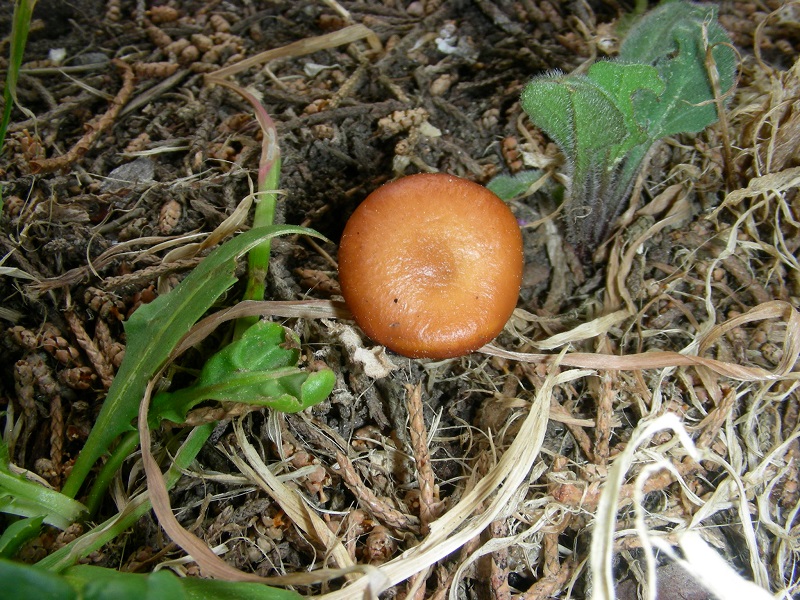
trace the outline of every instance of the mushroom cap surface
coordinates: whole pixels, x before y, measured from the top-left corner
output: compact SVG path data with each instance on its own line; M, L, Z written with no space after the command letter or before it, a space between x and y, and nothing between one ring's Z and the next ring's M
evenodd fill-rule
M491 340L501 331L516 306L522 278L523 258L521 233L515 217L503 201L483 186L461 178L444 174L418 174L404 177L384 185L373 192L359 205L347 223L341 239L339 251L339 279L343 296L357 323L370 338L397 353L412 358L447 358L471 353Z

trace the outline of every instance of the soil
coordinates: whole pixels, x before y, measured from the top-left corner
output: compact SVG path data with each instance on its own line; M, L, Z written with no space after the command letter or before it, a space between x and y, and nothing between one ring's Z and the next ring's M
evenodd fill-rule
M206 84L205 74L271 49L362 23L380 39L380 49L363 40L246 69L234 79L257 93L276 126L282 160L277 222L306 225L333 241L318 244L298 237L275 240L268 279L268 300L338 299L336 245L349 214L370 191L394 177L424 171L448 172L481 183L537 165L556 177L562 167L558 150L524 118L518 96L531 76L551 70L573 71L616 49L612 26L634 3L625 1L461 0L336 2L174 0L159 6L125 0L38 1L17 90L20 109L15 108L0 165L4 187L0 240L3 271L0 396L12 462L60 489L86 438L124 356L124 321L138 308L174 287L198 262L166 254L217 228L252 190L259 165L261 134L251 107L232 91ZM800 88L797 8L766 0L716 3L743 66L726 125L659 143L635 191L633 204L609 242L584 264L564 239L554 199L542 190L509 203L523 226L526 263L517 319L494 343L508 350L539 353L536 342L626 307L632 312L594 336L576 336L570 352L625 355L687 350L713 327L764 305L792 313L800 294L797 180ZM731 463L739 481L747 481L749 508L772 515L773 523L756 530L766 574L759 576L735 500L703 518L708 539L737 571L777 592L798 586L779 533L797 536L785 512L795 510L798 395L788 376L746 384L702 368L608 370L556 387L540 458L509 509L466 545L432 566L424 587L432 598L454 587L459 598L584 597L593 512L610 463L626 448L639 421L670 411L679 415L702 448ZM485 475L514 440L524 416L551 367L481 354L439 362L388 357L399 369L370 378L333 321L295 318L281 321L300 335L305 354L332 367L339 379L332 397L300 416L251 412L243 419L264 460L282 473L308 467L291 485L323 516L359 564L381 565L421 542L419 483L407 404L410 386L421 384L440 517ZM196 466L170 493L181 522L213 546L227 543L226 562L264 576L306 570L322 557L275 503L240 473L215 443L236 447L230 418L222 420ZM690 464L671 454L685 485L670 477L650 481L645 505L653 517L648 526L668 537L715 497L729 473L717 463ZM793 317L742 322L703 351L720 361L774 371L785 363ZM83 561L133 572L150 571L157 562L183 554L147 515L126 535ZM641 579L642 544L633 529L633 510L622 501L614 565L626 598ZM35 563L89 526L64 533L51 529L21 550L18 559ZM144 481L134 455L115 486L116 501L130 497ZM772 194L747 194L711 218L727 195L770 173ZM359 484L408 520L403 528L359 495ZM361 483L344 482L337 449L356 466ZM10 32L11 6L0 7L0 33ZM479 546L506 539L495 551L468 561ZM97 522L119 510L111 495L96 517ZM404 580L382 597L402 597L410 584ZM372 345L349 320L343 321L364 347ZM224 296L226 306L242 295L241 283ZM774 450L769 470L756 468ZM307 595L332 588L299 587ZM625 253L637 238L640 251Z

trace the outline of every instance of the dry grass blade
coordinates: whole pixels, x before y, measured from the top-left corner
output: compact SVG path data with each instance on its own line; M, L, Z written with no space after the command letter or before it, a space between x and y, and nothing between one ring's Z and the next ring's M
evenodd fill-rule
M318 541L325 549L326 556L331 556L339 568L349 568L355 564L344 546L321 518L314 513L298 493L283 483L269 470L245 435L240 419L235 419L234 424L234 431L238 445L244 455L244 459L233 453L228 453L228 457L243 474L269 494L280 506L295 525Z
M748 183L747 188L735 190L727 195L724 200L711 214L708 218L713 219L719 216L722 211L736 206L743 200L765 194L785 192L800 185L800 167L792 167L776 173L771 173L758 177L752 178Z
M200 242L183 245L172 250L166 254L163 260L166 264L195 256L199 253L215 246L241 229L248 219L248 215L255 199L251 183L251 193L246 196L237 205L230 215L226 218L210 233Z
M387 587L403 581L445 557L479 534L505 509L527 475L539 454L547 423L547 413L553 388L586 375L585 371L574 370L556 375L551 372L545 379L515 440L493 468L451 509L430 525L430 533L419 545L377 569L386 576ZM360 578L342 590L321 596L321 600L349 600L365 590L368 584L366 578ZM478 514L474 514L480 505L484 509Z
M665 217L655 223L637 238L632 241L622 255L621 238L617 238L617 243L613 246L606 279L608 283L606 290L606 310L619 306L624 302L629 311L635 312L635 304L632 298L626 282L632 268L634 260L644 243L665 229L686 221L691 213L691 207L688 201L688 196L682 184L674 184L663 191L646 206L636 212L636 215L650 215L664 205L672 205Z
M580 325L566 332L554 335L540 342L533 342L532 345L539 349L546 350L554 349L570 343L581 341L588 339L607 333L609 329L617 325L629 317L632 314L626 310L620 310Z
M342 302L324 300L309 300L305 301L243 301L230 308L215 313L199 321L184 337L175 349L172 359L201 341L224 322L248 316L272 316L286 318L349 318L350 314L346 307Z
M158 377L151 380L140 406L138 424L141 446L142 462L147 479L148 489L153 508L161 526L170 538L197 562L207 576L235 581L246 581L263 582L263 578L242 572L232 567L223 561L199 538L182 527L173 514L169 498L169 494L160 469L151 451L151 437L147 417L153 388Z
M168 491L160 469L152 453L151 447L152 441L147 416L153 389L163 369L149 382L139 409L138 422L142 459L151 501L159 523L170 538L197 562L205 576L231 581L254 582L276 585L305 585L318 583L325 580L344 576L350 573L351 569L325 569L309 573L298 573L284 576L262 577L236 569L217 556L205 542L184 528L178 521L172 511Z
M695 452L693 443L676 415L668 413L648 423L641 424L633 433L631 440L622 453L613 461L595 515L595 526L590 555L590 563L593 574L593 584L592 599L597 600L608 600L614 598L614 581L612 565L614 535L619 492L622 489L627 471L631 466L639 446L659 431L670 429L680 438L685 448L691 453Z
M364 25L359 24L347 27L331 33L298 41L279 48L271 49L206 75L208 81L213 82L237 74L254 66L258 66L275 59L302 56L315 52L354 42L365 38L375 50L382 46L375 33Z
M35 297L55 289L74 285L81 282L106 266L130 253L136 253L145 254L149 252L155 252L159 248L163 249L165 245L180 243L184 236L176 238L166 238L158 236L148 236L122 242L107 249L98 256L89 264L66 271L59 276L42 280L27 286L26 291ZM133 250L138 246L152 246L147 250L141 251ZM116 283L118 280L111 279Z
M800 378L800 373L792 370L800 355L800 314L790 303L774 300L757 306L743 314L711 329L709 333L697 342L700 353L706 351L724 333L745 323L767 319L782 318L786 323L786 331L783 342L784 352L778 366L772 371L757 367L750 367L719 360L667 351L656 351L624 356L583 353L571 353L557 359L565 366L601 370L630 370L657 369L684 366L704 367L719 375L743 381L763 381L792 380ZM479 350L487 354L524 362L549 364L556 359L555 355L511 352L489 344Z

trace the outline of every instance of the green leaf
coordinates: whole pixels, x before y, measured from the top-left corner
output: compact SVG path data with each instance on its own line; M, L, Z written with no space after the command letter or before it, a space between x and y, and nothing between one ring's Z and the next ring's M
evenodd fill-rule
M709 74L708 56L713 57L718 73L720 94L726 94L734 85L735 55L727 35L717 21L715 7L682 1L667 3L645 15L632 27L622 46L619 59L595 63L585 76L550 74L534 78L523 91L520 103L533 122L558 144L565 156L570 183L568 187L566 219L569 238L585 261L606 236L611 225L622 210L648 150L656 140L669 135L699 132L718 119L718 109Z
M616 61L601 61L591 66L588 72L587 76L605 90L611 100L624 119L627 136L610 153L611 160L615 165L632 147L648 142L648 136L645 128L635 116L633 99L636 93L646 90L659 97L665 90L665 84L655 67L632 63L624 63Z
M125 325L127 340L126 354L92 430L63 489L63 494L75 497L95 462L108 451L109 447L119 435L133 429L132 422L136 417L138 406L148 381L163 363L178 342L223 293L233 285L236 260L261 242L279 235L296 234L322 238L320 234L310 229L294 226L269 226L248 231L227 242L215 250L172 291L141 307L134 313Z
M301 600L298 593L254 583L231 582L188 578L179 578L172 573L164 570L149 574L122 573L109 569L85 565L80 565L67 569L64 574L66 579L81 593L84 600Z
M9 600L72 600L78 597L76 593L64 578L44 570L3 559L0 559L0 587L3 591L3 597Z
M581 190L579 195L590 194L590 186L594 186L613 165L613 150L625 143L629 138L625 117L606 90L584 75L567 76L548 75L533 79L524 90L521 99L521 104L533 122L558 144L566 158L569 174L573 181L572 190Z
M646 64L652 64L677 50L674 31L688 23L702 23L708 20L709 25L725 33L716 22L716 8L710 5L697 4L685 1L665 2L641 16L639 20L635 22L626 35L620 48L619 56L621 60Z
M227 374L233 371L270 371L296 365L300 355L298 338L288 330L277 323L266 321L260 321L246 329L241 338L229 344L210 358L204 366L200 378L203 385L211 385L224 379Z
M332 390L335 380L333 372L328 369L312 373L296 367L300 355L299 340L291 331L276 323L267 321L260 321L247 329L240 338L219 351L206 362L196 383L190 387L170 393L160 393L154 399L150 417L152 427L162 419L183 422L189 410L203 400L212 400L244 403L267 407L284 412L298 412L323 400Z
M633 28L621 47L620 56L622 60L635 60L655 67L667 85L662 95L643 91L636 97L634 103L637 120L647 127L649 136L654 140L681 133L697 133L718 120L717 108L706 62L706 41L711 51L719 77L719 89L724 96L735 84L736 57L727 34L716 21L716 7L685 2L675 2L664 5L645 15Z
M96 525L90 530L37 562L36 566L49 571L60 572L70 567L93 552L97 551L128 530L151 509L151 504L146 490L130 500L123 511ZM166 485L168 490L173 488L186 470L194 460L213 431L213 423L207 423L192 428L174 456L174 460L164 475Z
M23 544L37 535L41 529L44 519L43 515L35 517L18 520L7 527L0 538L0 558L11 558L21 548Z
M571 165L586 161L586 153L605 148L609 145L622 142L628 135L624 117L607 92L588 77L582 75L564 76L556 73L535 78L526 86L521 97L521 105L533 122L557 143Z
M84 516L87 511L84 505L65 495L26 478L20 474L11 471L8 447L0 437L0 512L26 517L41 517L45 522L61 529L65 529L73 522Z
M501 199L505 201L520 197L527 192L531 185L543 176L543 171L536 169L522 171L513 175L500 174L496 176L488 183L486 187Z
M29 480L4 473L0 473L0 512L11 514L23 517L32 517L43 516L44 522L60 529L66 529L69 525L85 516L88 511L84 505L60 493Z
M28 36L33 10L38 0L16 0L12 21L12 29L10 37L10 53L4 90L4 107L2 117L0 117L0 153L2 150L13 106L17 103L17 96L16 92L18 77ZM34 117L32 113L27 116Z
M190 579L183 579L183 586L186 593L187 600L302 600L301 596L293 591L275 588L256 583L238 582L230 582L214 580Z
M9 600L113 600L302 600L301 596L295 592L272 587L257 583L233 582L187 578L182 579L165 570L149 574L122 573L115 570L87 565L80 565L69 568L60 576L44 569L0 559L0 587L3 591L3 598Z

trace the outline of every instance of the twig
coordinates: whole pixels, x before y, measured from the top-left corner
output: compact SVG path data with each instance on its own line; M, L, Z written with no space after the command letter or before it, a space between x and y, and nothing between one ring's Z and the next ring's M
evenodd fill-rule
M109 277L103 280L99 287L104 290L108 291L132 285L141 285L145 283L151 282L165 275L192 269L201 262L203 257L195 257L193 258L181 259L171 262L166 262L141 269L129 274Z
M120 111L133 93L135 76L130 66L122 60L116 59L111 62L122 71L123 82L122 86L105 113L94 118L86 124L87 131L69 151L62 156L36 161L30 161L30 167L33 174L50 172L67 167L79 159L88 152L103 131L112 125Z
M375 495L363 482L355 470L349 458L340 452L336 452L336 459L340 468L340 474L344 483L356 496L360 503L372 513L376 519L397 530L401 530L419 532L419 520L415 517L404 514L390 506L387 502Z
M554 482L550 487L549 491L556 501L570 508L581 508L585 510L593 511L597 506L602 490L601 481L594 481L587 484L578 482L570 483ZM662 470L647 479L642 489L645 494L657 491L661 491L676 481L675 475L669 470ZM688 458L675 465L677 474L681 477L685 477L696 472L704 472L703 466ZM618 495L620 507L631 503L636 492L637 483L630 483L622 486Z
M511 600L511 592L508 581L510 556L508 547L504 547L494 551L487 557L489 565L489 592L492 598L496 600ZM508 537L508 524L503 520L497 520L492 523L486 531L493 539Z
M731 414L736 404L737 395L735 388L729 388L722 398L722 401L713 409L708 414L699 424L698 429L702 431L697 439L696 444L700 449L709 448L725 422Z
M268 50L234 64L215 71L206 75L207 80L211 80L217 83L222 79L248 69L253 66L260 66L277 58L296 57L354 42L366 38L371 47L376 50L381 48L380 41L372 30L363 25L359 24L346 27L335 32L301 40L281 47Z
M50 441L51 445L50 450L50 458L53 469L60 480L62 470L63 449L64 433L64 416L62 404L62 399L60 394L55 394L50 401Z
M612 372L605 372L600 375L600 388L598 392L596 426L594 438L594 460L596 465L603 466L608 465L610 439L612 431L613 409L616 397L615 388L618 384L617 374Z
M427 443L427 434L424 421L421 385L419 383L415 386L407 385L407 407L409 415L409 424L411 443L416 465L420 494L420 512L421 534L426 535L429 531L429 526L438 516L441 505L438 498L438 488L435 483L434 475L431 464L431 459Z
M737 188L735 176L735 172L728 118L725 108L725 101L734 93L735 85L724 95L721 90L719 73L715 59L713 55L714 45L709 43L707 26L704 25L702 30L703 40L705 47L705 65L711 86L718 115L722 145L722 155L724 166L726 183L729 191ZM722 44L729 47L738 55L738 50L731 44Z

